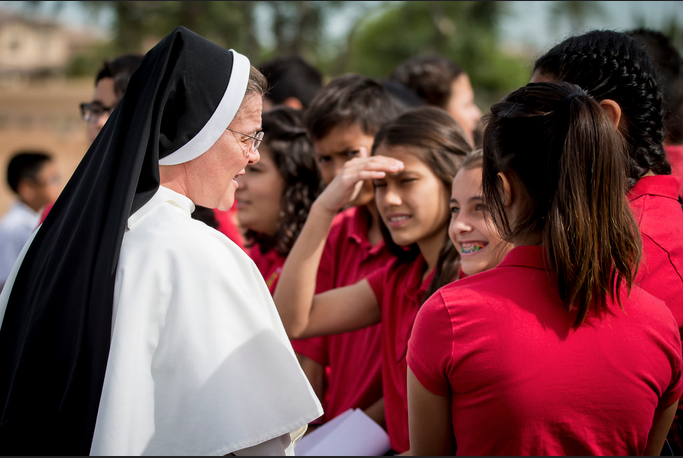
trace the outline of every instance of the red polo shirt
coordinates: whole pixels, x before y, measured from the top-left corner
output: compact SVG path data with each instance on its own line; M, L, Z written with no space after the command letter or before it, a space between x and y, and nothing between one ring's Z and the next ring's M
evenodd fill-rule
M237 209L236 204L234 204L228 211L222 211L217 209L213 209L214 215L218 223L217 231L218 230L229 238L245 251L248 252L244 245L244 238L237 225L234 220Z
M666 156L672 168L672 174L677 177L681 180L681 185L679 188L678 195L683 197L683 145L666 145L665 148Z
M316 361L325 366L328 374L323 405L325 413L323 420L328 421L351 408L367 409L382 397L381 356L381 324L348 333L292 342L295 351ZM317 293L357 283L371 273L382 268L394 259L382 242L374 246L368 241L369 215L364 206L345 210L335 217L324 249L317 276Z
M576 330L571 328L575 315L567 312L559 298L557 285L544 266L543 247L523 246L512 250L497 268L455 282L440 289L420 308L409 344L408 364L422 385L435 394L451 397L453 429L458 455L643 455L656 407L672 405L683 394L681 344L675 320L665 304L636 286L629 297L623 296L624 311L615 303L610 304L610 312L602 320L591 317Z
M423 282L422 278L428 266L421 255L414 262L395 260L392 264L366 278L374 292L382 312L382 363L386 424L392 449L399 453L409 450L408 411L407 406L407 372L406 355L414 321L427 289L433 278L433 271Z
M258 245L255 244L248 249L248 253L263 277L270 291L271 295L274 293L286 257L278 254L276 250L272 249L263 254Z
M678 201L679 177L659 175L641 178L628 194L629 203L642 235L643 249L643 262L639 269L637 280L642 288L659 299L663 300L672 311L680 329L683 329L683 211Z

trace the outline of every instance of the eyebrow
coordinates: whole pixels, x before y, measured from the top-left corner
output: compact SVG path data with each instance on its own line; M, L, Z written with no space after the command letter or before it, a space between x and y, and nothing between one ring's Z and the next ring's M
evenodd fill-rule
M480 195L477 195L468 199L469 202L478 201L484 200L482 199L484 198ZM458 199L451 198L450 201L450 203L460 203L456 200Z
M339 150L329 153L325 154L317 153L316 151L316 154L323 156L339 155L343 154L347 154L351 152L359 152L359 148L352 147L348 147L341 150Z

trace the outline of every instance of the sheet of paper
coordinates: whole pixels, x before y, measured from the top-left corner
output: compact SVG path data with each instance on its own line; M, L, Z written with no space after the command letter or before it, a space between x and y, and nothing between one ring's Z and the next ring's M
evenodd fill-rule
M385 431L371 419L361 409L350 409L317 429L303 438L296 446L295 453L300 456L380 456L385 454L390 448L389 438Z

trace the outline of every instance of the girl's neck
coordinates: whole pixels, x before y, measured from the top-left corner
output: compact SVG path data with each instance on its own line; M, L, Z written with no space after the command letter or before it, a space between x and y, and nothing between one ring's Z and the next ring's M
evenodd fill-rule
M431 236L416 242L427 265L427 268L423 276L423 280L433 271L438 261L440 252L443 248L444 244L447 240L447 232L448 228L444 226L444 228L435 233Z
M527 234L520 236L516 238L512 241L514 247L523 246L527 246L542 245L542 233L538 232L540 233L535 233Z

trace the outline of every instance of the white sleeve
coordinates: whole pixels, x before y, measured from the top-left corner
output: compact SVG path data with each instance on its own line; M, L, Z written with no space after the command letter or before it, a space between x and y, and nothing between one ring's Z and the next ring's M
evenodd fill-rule
M307 425L306 425L292 432L275 438L255 446L239 450L233 452L234 455L241 456L295 456L294 448L305 432L307 428Z

